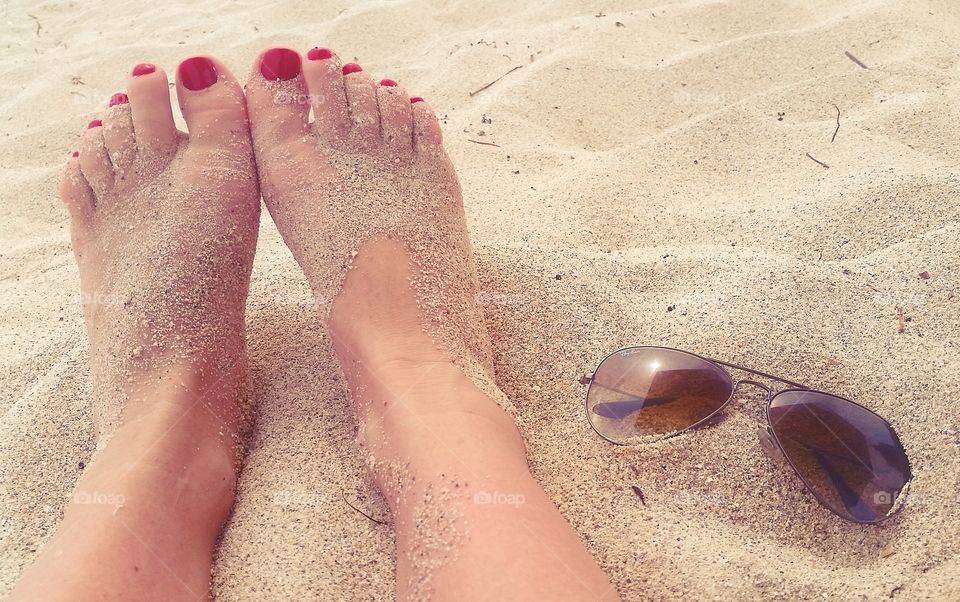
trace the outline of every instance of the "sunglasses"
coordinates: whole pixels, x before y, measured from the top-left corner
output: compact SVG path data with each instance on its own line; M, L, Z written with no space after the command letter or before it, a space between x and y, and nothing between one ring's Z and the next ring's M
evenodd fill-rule
M876 413L848 399L755 370L671 348L640 346L621 349L604 358L593 373L584 375L579 382L588 386L586 401L587 421L603 439L623 446L670 437L709 423L730 403L739 385L754 385L766 391L766 427L760 429L761 446L769 455L785 458L819 503L845 520L860 523L877 523L894 515L902 507L901 498L912 476L906 453L893 427ZM751 379L735 380L723 366L782 383L786 388L776 389Z

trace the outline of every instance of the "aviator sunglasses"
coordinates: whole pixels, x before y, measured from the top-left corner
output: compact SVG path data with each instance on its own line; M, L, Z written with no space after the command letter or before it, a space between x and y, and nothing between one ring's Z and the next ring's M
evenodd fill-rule
M912 476L909 460L893 427L876 413L850 400L759 371L675 349L652 346L640 346L621 349L604 358L593 373L582 376L580 383L587 385L586 414L591 427L606 440L623 446L669 437L706 424L730 403L740 385L754 385L766 391L766 427L760 429L761 446L770 455L784 457L819 503L842 518L859 523L877 523L897 513L901 506L900 498ZM786 388L776 389L751 379L733 379L724 366L784 384Z

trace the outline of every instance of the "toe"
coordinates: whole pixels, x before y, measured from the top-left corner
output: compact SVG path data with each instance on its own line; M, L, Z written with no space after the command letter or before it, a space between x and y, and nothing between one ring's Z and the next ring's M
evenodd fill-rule
M86 231L89 226L89 222L93 214L95 201L92 189L82 174L77 152L74 152L72 157L68 161L60 181L59 189L60 197L66 206L70 214L75 235Z
M262 53L254 63L247 83L246 99L256 153L267 155L291 141L301 139L308 131L309 105L302 75L300 54L287 48L273 48Z
M442 135L439 123L431 107L420 97L413 97L410 99L413 119L414 144L417 152L428 152L438 150L442 145Z
M136 157L136 146L132 116L128 96L123 93L117 93L111 98L108 110L103 120L103 134L106 147L117 178L121 181L131 168Z
M81 137L79 163L82 173L99 201L104 200L114 181L114 171L105 143L103 133L102 121L97 119L90 122L87 129Z
M128 79L127 87L137 149L141 155L151 156L166 155L171 156L177 145L178 135L173 116L167 75L163 70L151 64L144 63L136 66Z
M351 63L343 66L344 83L351 121L351 128L350 139L362 149L369 150L380 144L380 118L377 100L376 84L369 74L365 73L359 65Z
M350 130L350 117L345 89L341 62L338 56L327 48L313 48L307 54L307 60L303 65L304 76L309 93L310 102L314 112L314 130L321 139L330 143L345 140Z
M181 111L187 124L191 145L219 148L228 143L249 147L250 140L246 109L246 101L242 89L230 71L219 61L209 56L196 56L185 60L179 65L177 73L177 93Z
M406 91L392 80L383 79L377 89L377 94L381 123L381 134L391 156L403 159L409 157L412 152L413 139L412 135L413 127L412 106Z

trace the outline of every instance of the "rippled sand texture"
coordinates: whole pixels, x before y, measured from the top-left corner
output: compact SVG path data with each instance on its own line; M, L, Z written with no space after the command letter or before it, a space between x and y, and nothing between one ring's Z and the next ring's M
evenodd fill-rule
M460 172L500 383L523 417L534 470L627 599L960 598L960 481L956 400L960 397L960 196L958 175L960 12L950 1L735 1L555 3L374 1L236 6L223 0L182 4L12 2L0 6L0 195L0 392L0 591L7 591L53 529L68 494L94 448L86 346L66 214L56 197L56 178L84 127L136 62L153 61L173 72L180 57L209 50L241 74L265 45L326 46L428 99L443 119L448 149ZM353 441L355 428L321 329L314 321L307 284L269 219L264 219L247 314L259 421L234 514L225 531L213 579L218 599L382 599L393 594L392 531L351 509L345 501L380 519L387 511L367 483ZM793 475L761 454L756 435L761 400L745 394L718 426L641 448L613 448L593 435L583 418L583 389L575 380L609 350L632 343L669 345L741 362L856 399L893 420L914 463L913 496L902 516L878 528L848 525L818 506ZM490 88L469 94L514 69Z

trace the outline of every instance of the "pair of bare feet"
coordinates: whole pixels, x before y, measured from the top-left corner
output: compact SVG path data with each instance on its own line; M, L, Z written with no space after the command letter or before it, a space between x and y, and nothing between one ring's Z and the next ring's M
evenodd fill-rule
M377 83L356 65L343 65L330 50L315 48L305 55L277 47L258 56L244 90L222 62L206 55L186 59L177 69L176 90L189 135L175 130L166 73L151 64L137 65L127 80L127 94L116 94L102 119L92 121L66 168L59 192L69 211L89 337L99 444L58 530L14 592L15 599L143 598L206 598L215 541L232 504L242 437L250 418L245 395L244 309L258 230L261 196L314 290L360 423L359 444L367 450L375 481L389 501L397 534L397 592L399 597L616 597L608 581L527 470L524 446L512 418L498 403L482 315L474 301L476 282L456 175L442 147L440 127L429 105L388 79ZM510 494L518 504L476 503L489 493ZM107 495L113 504L81 503Z

